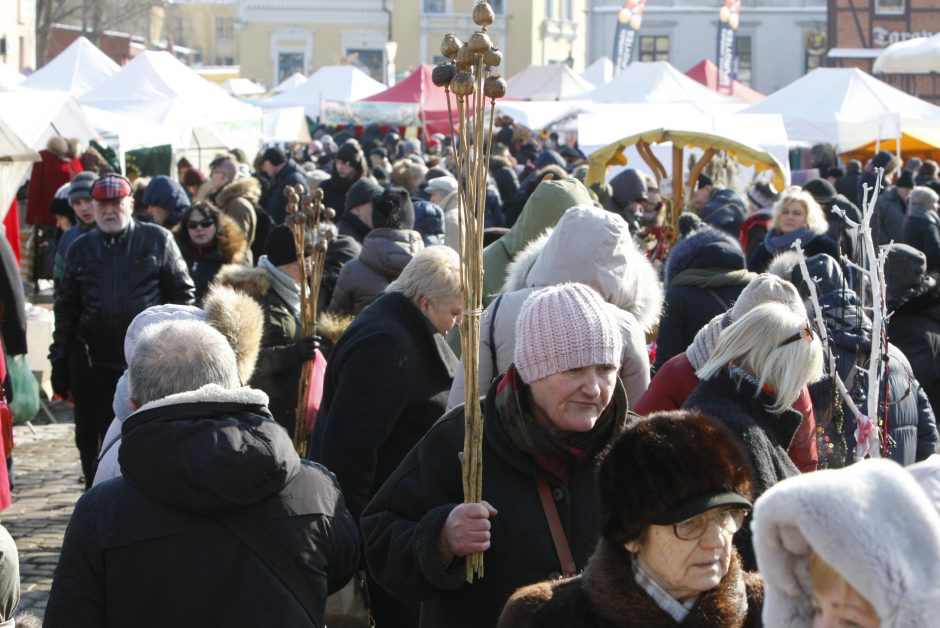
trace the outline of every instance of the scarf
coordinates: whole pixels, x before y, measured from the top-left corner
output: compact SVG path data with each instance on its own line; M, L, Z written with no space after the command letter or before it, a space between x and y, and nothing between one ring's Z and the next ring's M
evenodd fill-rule
M765 235L763 242L765 249L772 255L790 248L797 238L801 240L801 246L805 249L807 244L817 236L817 234L804 227L785 234L777 232L776 229L769 229Z
M538 467L567 485L575 473L593 461L597 452L609 442L616 423L613 419L615 412L627 410L617 408L616 395L611 400L592 430L559 438L550 434L538 424L531 406L530 390L520 379L514 365L510 365L496 389L495 406L513 445L521 451L531 455Z
M692 366L696 371L703 367L717 343L721 332L727 326L725 323L726 314L719 314L698 331L692 342L686 350L686 356Z
M258 262L258 266L266 271L271 281L271 286L279 297L285 302L295 318L299 323L300 319L300 288L296 282L270 262L267 256L263 254Z
M670 281L670 286L687 286L698 287L706 289L730 286L746 286L756 275L744 269L733 270L714 268L688 269L680 272Z

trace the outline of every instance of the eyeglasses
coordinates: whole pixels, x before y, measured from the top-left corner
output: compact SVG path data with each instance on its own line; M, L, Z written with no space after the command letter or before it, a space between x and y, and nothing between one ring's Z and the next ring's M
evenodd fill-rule
M187 225L189 229L196 229L197 227L208 228L215 225L215 221L211 218L206 218L200 221L196 221L192 220L188 221Z
M707 511L689 519L673 524L673 529L677 539L693 541L700 539L706 532L711 521L715 521L723 531L732 534L740 530L748 511L743 508L732 508L715 511Z
M777 347L782 347L804 338L811 341L815 337L808 321L803 328L793 335L783 340Z

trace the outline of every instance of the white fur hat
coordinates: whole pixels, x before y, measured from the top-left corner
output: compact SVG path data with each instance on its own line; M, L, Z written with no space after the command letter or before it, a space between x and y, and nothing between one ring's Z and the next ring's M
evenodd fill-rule
M890 460L864 460L844 469L821 471L788 479L769 489L756 503L752 528L758 567L765 581L764 624L768 627L809 627L813 620L812 586L809 574L810 549L837 572L876 609L883 627L924 628L937 625L940 609L940 511L918 480L937 477L937 463L915 475Z

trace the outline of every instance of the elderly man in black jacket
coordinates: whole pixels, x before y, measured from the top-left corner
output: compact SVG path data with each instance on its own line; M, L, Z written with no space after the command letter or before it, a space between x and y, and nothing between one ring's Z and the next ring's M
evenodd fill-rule
M45 617L47 626L323 626L326 596L348 582L358 563L358 534L334 478L323 468L298 458L287 433L271 419L264 392L240 386L235 354L222 334L202 322L176 320L151 325L141 334L129 368L129 389L134 413L124 422L119 457L124 476L96 486L79 500L65 535Z
M194 304L195 288L181 254L170 231L156 225L140 223L132 219L133 201L130 181L120 175L110 174L96 180L91 192L97 229L77 238L68 250L63 276L57 288L54 308L55 328L49 357L52 368L52 384L55 392L65 399L72 391L77 406L75 415L94 416L96 426L77 426L77 431L95 429L102 440L113 417L112 402L117 382L125 368L123 341L127 328L136 315L148 307L169 303L187 305ZM79 342L86 347L91 370L91 390L72 390L69 374L69 356ZM89 487L94 475L94 465L98 444L94 439L80 439L77 434L86 482Z
M308 187L306 176L293 159L288 159L282 150L275 148L269 148L263 153L262 158L261 168L271 181L266 202L265 209L274 221L275 224L282 224L286 218L287 200L284 191L286 187L300 185L306 194Z

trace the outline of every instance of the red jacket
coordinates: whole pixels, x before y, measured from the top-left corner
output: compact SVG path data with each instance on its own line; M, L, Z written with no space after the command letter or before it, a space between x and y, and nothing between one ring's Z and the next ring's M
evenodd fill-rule
M74 175L84 170L80 159L63 160L56 156L48 150L40 150L41 161L34 163L29 183L26 216L26 224L31 225L56 225L56 219L50 212L51 204L56 191L64 184L70 182Z
M645 415L654 412L680 409L688 398L699 384L695 371L685 353L680 353L667 361L658 369L647 390L631 409L638 414ZM818 460L816 437L816 426L812 403L807 387L804 387L792 408L802 414L803 420L789 448L788 455L801 472L808 472L817 470Z

